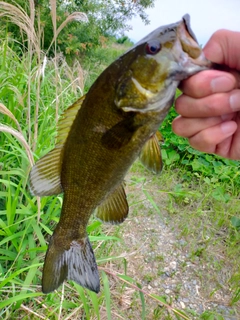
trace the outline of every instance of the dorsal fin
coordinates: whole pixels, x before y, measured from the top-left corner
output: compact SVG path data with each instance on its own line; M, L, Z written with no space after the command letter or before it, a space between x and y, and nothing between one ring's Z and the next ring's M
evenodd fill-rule
M61 182L60 179L61 167L59 159L61 158L62 149L56 147L39 160L32 168L30 175L30 189L32 194L40 196L54 195L62 192Z
M117 224L123 222L126 218L128 214L129 209L127 200L124 188L124 184L122 183L115 188L113 192L109 194L107 198L101 204L97 209L96 216L99 219L104 222L115 224Z
M146 142L141 151L139 158L142 163L147 169L156 174L160 173L162 169L163 165L160 146L158 141L163 141L163 137L159 131L158 131L153 135L152 135L150 139Z
M83 96L72 105L64 111L63 115L62 116L59 121L57 130L58 132L56 139L56 146L59 145L63 145L65 142L68 136L68 134L70 130L78 112L85 98L85 96Z
M62 117L59 121L58 128L58 134L56 140L56 144L55 148L39 160L37 162L33 167L30 173L30 188L31 192L35 195L41 196L54 195L61 193L63 191L61 185L61 173L62 161L64 146L66 140L73 123L80 108L84 99L84 96L76 102L67 109L64 112Z

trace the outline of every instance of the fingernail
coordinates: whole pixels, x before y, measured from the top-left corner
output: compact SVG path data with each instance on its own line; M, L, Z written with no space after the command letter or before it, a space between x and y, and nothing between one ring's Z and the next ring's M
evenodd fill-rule
M235 128L234 124L232 123L234 122L224 122L221 124L221 128L222 132L226 134L234 132Z
M234 111L239 111L240 109L240 91L236 91L232 93L229 99L231 109Z
M233 84L234 86L232 79L226 76L220 76L212 80L210 86L211 84L212 91L213 93L218 92L226 92L232 89L233 89Z

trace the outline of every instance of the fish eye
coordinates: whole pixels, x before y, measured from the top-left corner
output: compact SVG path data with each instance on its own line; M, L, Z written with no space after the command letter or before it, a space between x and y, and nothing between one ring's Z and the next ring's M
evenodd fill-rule
M161 49L161 44L157 41L156 40L154 41L149 42L146 44L146 48L145 49L147 54L154 55L158 53Z

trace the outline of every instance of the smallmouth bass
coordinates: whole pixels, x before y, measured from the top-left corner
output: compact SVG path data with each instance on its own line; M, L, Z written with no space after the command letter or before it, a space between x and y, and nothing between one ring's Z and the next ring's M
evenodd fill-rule
M64 112L63 118L59 122L58 135L55 148L36 163L30 172L30 187L33 194L41 196L56 195L63 192L64 196L60 220L51 238L44 262L42 286L42 292L48 293L56 289L66 279L72 280L84 287L99 293L100 285L98 270L93 251L86 232L86 227L92 213L96 210L96 217L105 222L120 223L128 216L128 205L124 189L123 179L132 164L138 156L145 166L155 173L160 173L162 166L158 129L173 102L176 89L180 81L200 71L210 67L210 62L206 60L190 27L190 15L185 15L180 22L158 28L140 41L132 48L110 65L98 78L85 96L81 98Z

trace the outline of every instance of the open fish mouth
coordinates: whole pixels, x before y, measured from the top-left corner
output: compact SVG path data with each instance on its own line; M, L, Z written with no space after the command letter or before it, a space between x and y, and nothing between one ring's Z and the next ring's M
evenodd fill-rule
M191 70L190 72L191 66L195 66L193 71L195 74L197 66L199 66L202 70L205 69L209 69L212 65L211 61L207 60L203 53L202 49L199 45L197 40L190 26L190 18L188 14L183 17L183 21L179 25L177 31L179 41L178 46L182 46L178 49L181 50L180 61L181 65L187 69L188 69L188 76L192 75L191 74Z
M182 22L179 25L177 29L177 38L175 51L181 52L179 58L179 62L183 69L181 70L175 70L175 73L170 73L175 79L180 81L184 78L192 75L199 71L211 68L212 64L205 56L190 26L190 17L187 13L183 18Z

